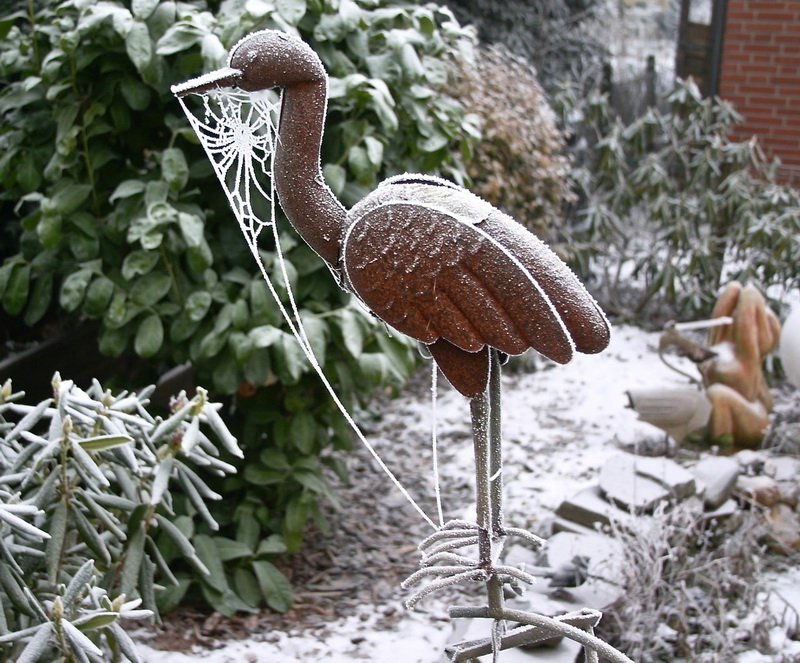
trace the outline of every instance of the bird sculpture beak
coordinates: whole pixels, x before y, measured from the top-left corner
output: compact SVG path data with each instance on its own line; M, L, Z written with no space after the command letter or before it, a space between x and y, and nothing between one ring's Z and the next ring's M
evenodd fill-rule
M237 87L242 79L242 72L237 69L227 67L190 79L182 83L172 86L171 90L174 95L178 97L182 97L191 94L199 94L207 91L229 87Z

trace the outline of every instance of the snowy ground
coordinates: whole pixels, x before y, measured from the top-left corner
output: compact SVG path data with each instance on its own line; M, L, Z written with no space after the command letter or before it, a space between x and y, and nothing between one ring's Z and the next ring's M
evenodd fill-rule
M655 351L658 336L632 327L616 327L609 349L596 356L577 356L569 365L542 364L533 372L511 374L504 378L504 452L506 456L506 504L509 524L535 529L550 517L560 502L595 480L597 471L609 456L618 452L619 444L653 436L658 431L638 421L634 412L626 407L625 389L682 383L681 378L658 361ZM443 661L443 647L462 635L453 631L462 627L446 618L446 604L435 598L423 600L420 612L406 612L401 603L406 596L398 587L390 601L364 607L359 613L327 624L323 629L270 630L243 641L215 644L217 648L182 653L158 651L142 644L143 658L150 663L186 663L197 660L207 663L260 662L292 663L310 660L333 663L360 660L381 662L428 663ZM455 486L472 482L472 458L466 401L444 384L437 405L444 483ZM389 403L377 433L403 430L402 436L430 436L431 403L416 390ZM800 572L778 578L782 595L800 610ZM445 504L446 516L469 517L469 504ZM517 652L503 653L503 661L548 660ZM770 659L753 652L741 658L741 663L766 663ZM784 648L800 657L800 643L788 641ZM387 627L386 614L403 615Z

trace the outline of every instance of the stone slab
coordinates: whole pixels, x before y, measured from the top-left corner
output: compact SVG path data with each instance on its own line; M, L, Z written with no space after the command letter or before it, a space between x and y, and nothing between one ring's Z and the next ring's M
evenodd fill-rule
M627 456L616 456L602 466L599 476L599 487L605 498L621 508L638 513L645 513L652 512L657 505L670 498L670 493L662 486L648 478L637 475L634 462Z
M662 457L652 457L636 456L636 472L640 475L655 481L668 490L676 498L680 500L687 498L695 494L696 490L695 478L693 474L678 463L671 459Z
M550 537L544 549L547 565L554 569L564 568L572 564L575 557L589 558L586 568L587 575L592 578L603 579L614 584L620 584L621 578L621 566L624 553L623 547L620 541L609 536L596 532L588 534L578 534L566 532L560 532Z
M705 456L692 467L691 471L702 490L704 501L707 508L712 510L717 508L730 498L740 472L740 466L734 459L722 456Z
M765 475L750 476L740 475L737 479L735 489L735 494L744 502L753 502L762 506L769 507L781 501L781 493L777 481L769 476Z
M766 460L764 466L764 473L776 481L793 481L800 482L800 459L788 456L773 456Z
M671 498L684 499L695 493L695 479L693 475L671 459L638 456L631 454L620 454L608 460L601 469L599 480L600 487L606 498L623 508L639 513L651 512L660 503Z
M564 500L555 511L557 517L572 521L590 529L594 529L596 523L607 526L612 520L619 523L623 526L630 524L634 517L631 513L615 506L604 499L599 486L592 486L579 492L571 498Z

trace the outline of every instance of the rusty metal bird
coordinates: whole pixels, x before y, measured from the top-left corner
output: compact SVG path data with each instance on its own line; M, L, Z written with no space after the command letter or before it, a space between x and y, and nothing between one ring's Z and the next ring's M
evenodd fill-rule
M247 36L232 49L227 67L174 87L177 96L229 87L251 92L277 88L282 90L281 114L273 169L277 197L292 226L349 289L383 322L426 345L445 376L457 390L470 399L484 392L489 378L489 348L514 356L532 348L560 364L570 360L574 352L597 353L609 343L609 328L605 316L570 269L547 246L518 223L466 189L438 177L405 174L389 178L348 212L325 183L319 162L327 100L327 74L317 54L299 38L266 29Z

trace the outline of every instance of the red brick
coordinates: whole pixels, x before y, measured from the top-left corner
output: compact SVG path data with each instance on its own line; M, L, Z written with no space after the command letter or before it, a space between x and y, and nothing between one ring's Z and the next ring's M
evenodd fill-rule
M761 9L757 9L754 16L755 20L759 22L759 26L763 20L763 22L779 22L782 30L786 29L787 25L792 23L796 18L794 14L788 11L762 11Z
M753 81L752 76L746 84L742 84L739 86L739 90L746 95L752 94L770 96L773 90L772 86L765 83L758 83Z

